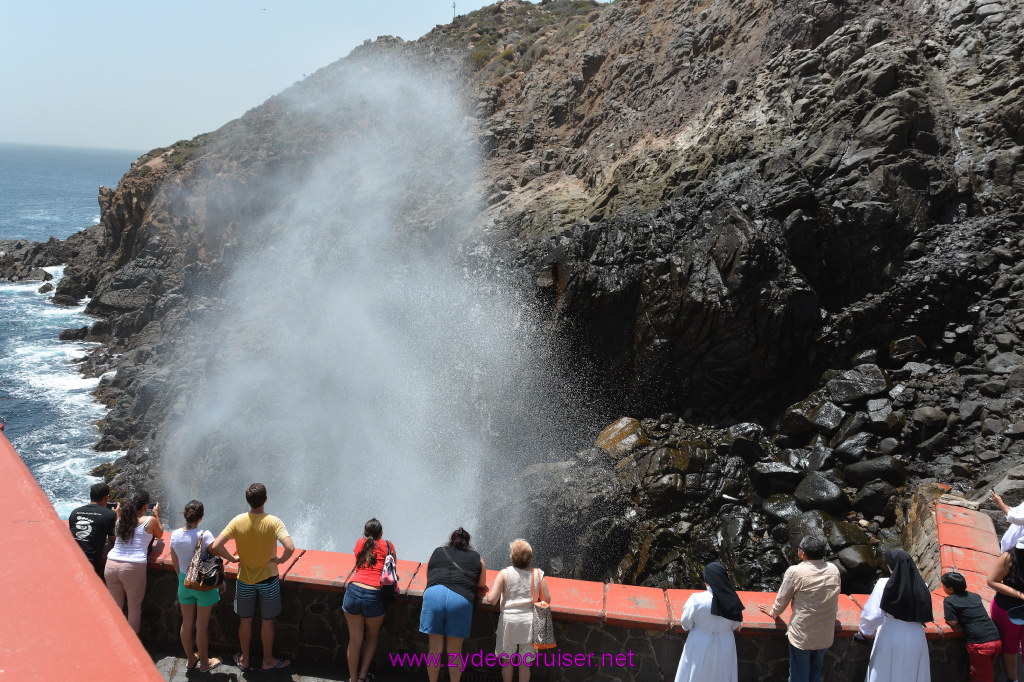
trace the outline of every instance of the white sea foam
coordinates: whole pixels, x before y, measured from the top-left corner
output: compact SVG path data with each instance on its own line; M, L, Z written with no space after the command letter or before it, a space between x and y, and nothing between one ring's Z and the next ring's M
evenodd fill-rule
M6 433L59 513L64 516L81 503L88 486L97 480L88 473L98 465L120 455L116 452L96 452L91 447L98 435L94 423L105 415L106 409L90 395L100 379L81 375L75 361L85 357L97 344L78 342L62 342L57 337L60 330L90 324L92 319L82 314L84 306L70 308L55 306L38 293L39 282L0 284L0 322L4 327L0 340L3 350L0 360L1 390L14 411L4 414L8 424ZM44 268L54 276L55 286L64 272L63 265Z

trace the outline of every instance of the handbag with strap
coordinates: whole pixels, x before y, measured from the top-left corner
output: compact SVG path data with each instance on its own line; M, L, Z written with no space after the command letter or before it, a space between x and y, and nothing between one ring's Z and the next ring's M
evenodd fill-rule
M202 532L200 532L194 553L185 575L184 587L198 591L207 591L219 588L224 582L224 565L223 558L209 555L203 559Z
M543 601L543 592L538 585L539 581L537 577L538 572L535 568L531 574L531 591L533 603L533 612L531 634L532 644L535 649L547 649L556 647L553 622L549 603Z
M458 571L471 580L475 579L457 563L448 553L446 548L442 546L441 548L445 555L457 569ZM479 595L479 591L474 589L474 596L473 603L474 609L478 605Z
M381 591L382 595L386 601L392 601L401 597L393 546L390 542L386 540L387 552L381 572L380 583Z

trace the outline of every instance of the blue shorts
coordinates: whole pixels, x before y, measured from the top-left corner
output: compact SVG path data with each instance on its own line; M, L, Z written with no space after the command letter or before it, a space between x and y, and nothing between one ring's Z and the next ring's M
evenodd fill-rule
M463 596L442 585L433 585L423 592L420 622L420 632L428 634L443 635L450 637L468 638L470 635L474 604Z
M361 615L367 618L376 618L384 615L386 611L386 605L381 590L373 590L349 582L346 588L342 607L343 611L351 615Z

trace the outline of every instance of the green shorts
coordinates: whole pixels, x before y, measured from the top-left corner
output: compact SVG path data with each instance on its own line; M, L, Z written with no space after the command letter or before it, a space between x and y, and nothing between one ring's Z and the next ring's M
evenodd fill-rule
M180 604L185 605L190 605L195 604L200 607L209 607L219 602L220 598L220 594L218 589L214 589L206 591L199 591L185 587L184 583L185 579L185 574L179 572L179 582L177 595Z

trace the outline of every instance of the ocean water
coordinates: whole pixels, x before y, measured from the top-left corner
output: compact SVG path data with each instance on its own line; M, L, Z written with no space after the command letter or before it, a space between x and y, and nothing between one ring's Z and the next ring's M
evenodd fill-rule
M95 452L91 446L99 438L95 422L104 417L106 409L92 399L91 392L99 379L87 379L78 373L75 361L85 356L95 344L58 341L60 330L91 324L93 319L83 313L84 307L68 308L52 305L49 294L38 293L41 282L15 283L0 281L0 422L4 422L6 434L62 517L88 498L88 486L97 480L87 474L91 469L122 454L115 452ZM18 238L45 241L52 235L62 239L100 220L97 199L99 185L114 186L139 153L135 152L57 148L0 144L0 240ZM47 269L58 282L64 268L59 266Z

